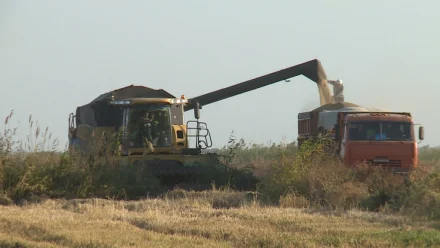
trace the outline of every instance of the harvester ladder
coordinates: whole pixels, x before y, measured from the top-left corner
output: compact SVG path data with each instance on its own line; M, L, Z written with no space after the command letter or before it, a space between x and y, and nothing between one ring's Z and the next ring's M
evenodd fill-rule
M210 133L206 123L205 122L193 121L188 121L187 124L187 128L188 132L187 137L190 138L195 138L196 140L196 148L203 149L210 148L212 145L212 141ZM191 129L192 130L196 130L196 134L190 134ZM189 124L194 122L196 127L193 127Z
M70 113L68 123L69 121L69 129L75 129L76 127L76 115L73 114L75 113Z
M70 113L68 120L68 124L69 128L68 133L69 131L69 138L72 137L74 137L74 135L76 128L76 115L73 114L75 113Z

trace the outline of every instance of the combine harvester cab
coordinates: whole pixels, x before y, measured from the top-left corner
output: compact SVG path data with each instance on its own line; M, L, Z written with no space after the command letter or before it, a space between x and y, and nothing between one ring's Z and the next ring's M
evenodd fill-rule
M196 120L185 122L184 117L184 107L189 101L182 95L179 99L163 90L155 90L147 87L131 85L127 87L119 89L103 94L88 104L77 108L76 113L69 116L69 151L78 152L84 155L102 155L103 151L111 151L114 155L118 155L122 164L141 167L161 178L162 182L169 184L178 184L181 180L185 181L189 177L215 169L225 170L219 163L217 154L207 153L202 153L202 151L212 146L211 136L206 123L199 121L200 115L199 103L195 103L194 111ZM194 148L189 147L192 138L197 143Z

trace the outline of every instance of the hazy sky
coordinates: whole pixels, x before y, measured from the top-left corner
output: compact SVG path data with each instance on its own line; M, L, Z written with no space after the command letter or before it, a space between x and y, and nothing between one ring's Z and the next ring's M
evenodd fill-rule
M346 0L324 1L192 1L16 1L0 0L0 78L2 97L0 116L5 117L13 108L16 114L13 125L20 121L20 132L27 134L27 121L30 114L44 126L48 126L64 147L67 141L68 115L81 105L88 103L102 93L132 84L164 89L177 96L184 94L188 97L202 94L316 58L321 61L330 79L341 79L345 85L345 100L365 106L412 112L415 122L425 125L425 140L420 145L440 145L440 130L435 128L439 122L440 82L437 77L440 66L440 34L438 30L440 1L428 0L421 2L405 0L369 1L350 1ZM263 143L295 140L297 135L297 113L319 107L317 84L300 75L289 82L282 82L206 106L202 110L201 119L208 123L215 147L226 145L231 131L249 142ZM186 118L193 118L193 111L186 113Z

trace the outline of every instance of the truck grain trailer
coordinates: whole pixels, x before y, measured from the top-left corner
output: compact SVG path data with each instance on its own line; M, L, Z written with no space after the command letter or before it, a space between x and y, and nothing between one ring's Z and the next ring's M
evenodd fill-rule
M365 162L371 165L381 165L396 173L406 173L417 167L418 161L418 154L416 137L414 129L415 124L410 113L404 112L393 112L382 110L365 108L352 103L344 102L324 105L312 111L298 114L298 144L300 148L305 140L315 140L326 135L332 142L334 148L330 150L347 165L354 166L359 163ZM419 140L424 140L424 127L420 126L418 130L418 136Z

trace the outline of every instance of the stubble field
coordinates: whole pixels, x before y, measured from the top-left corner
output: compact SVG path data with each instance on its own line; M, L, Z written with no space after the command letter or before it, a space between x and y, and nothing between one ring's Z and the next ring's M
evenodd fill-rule
M2 247L428 247L440 246L439 222L415 221L408 217L381 213L371 213L353 210L345 211L314 211L310 209L271 207L263 207L249 199L240 206L236 206L228 209L215 207L215 197L225 198L232 197L233 201L245 197L240 193L222 192L190 193L182 191L174 191L165 198L134 201L116 201L99 199L79 200L48 200L43 203L30 206L8 206L0 207L0 243Z

